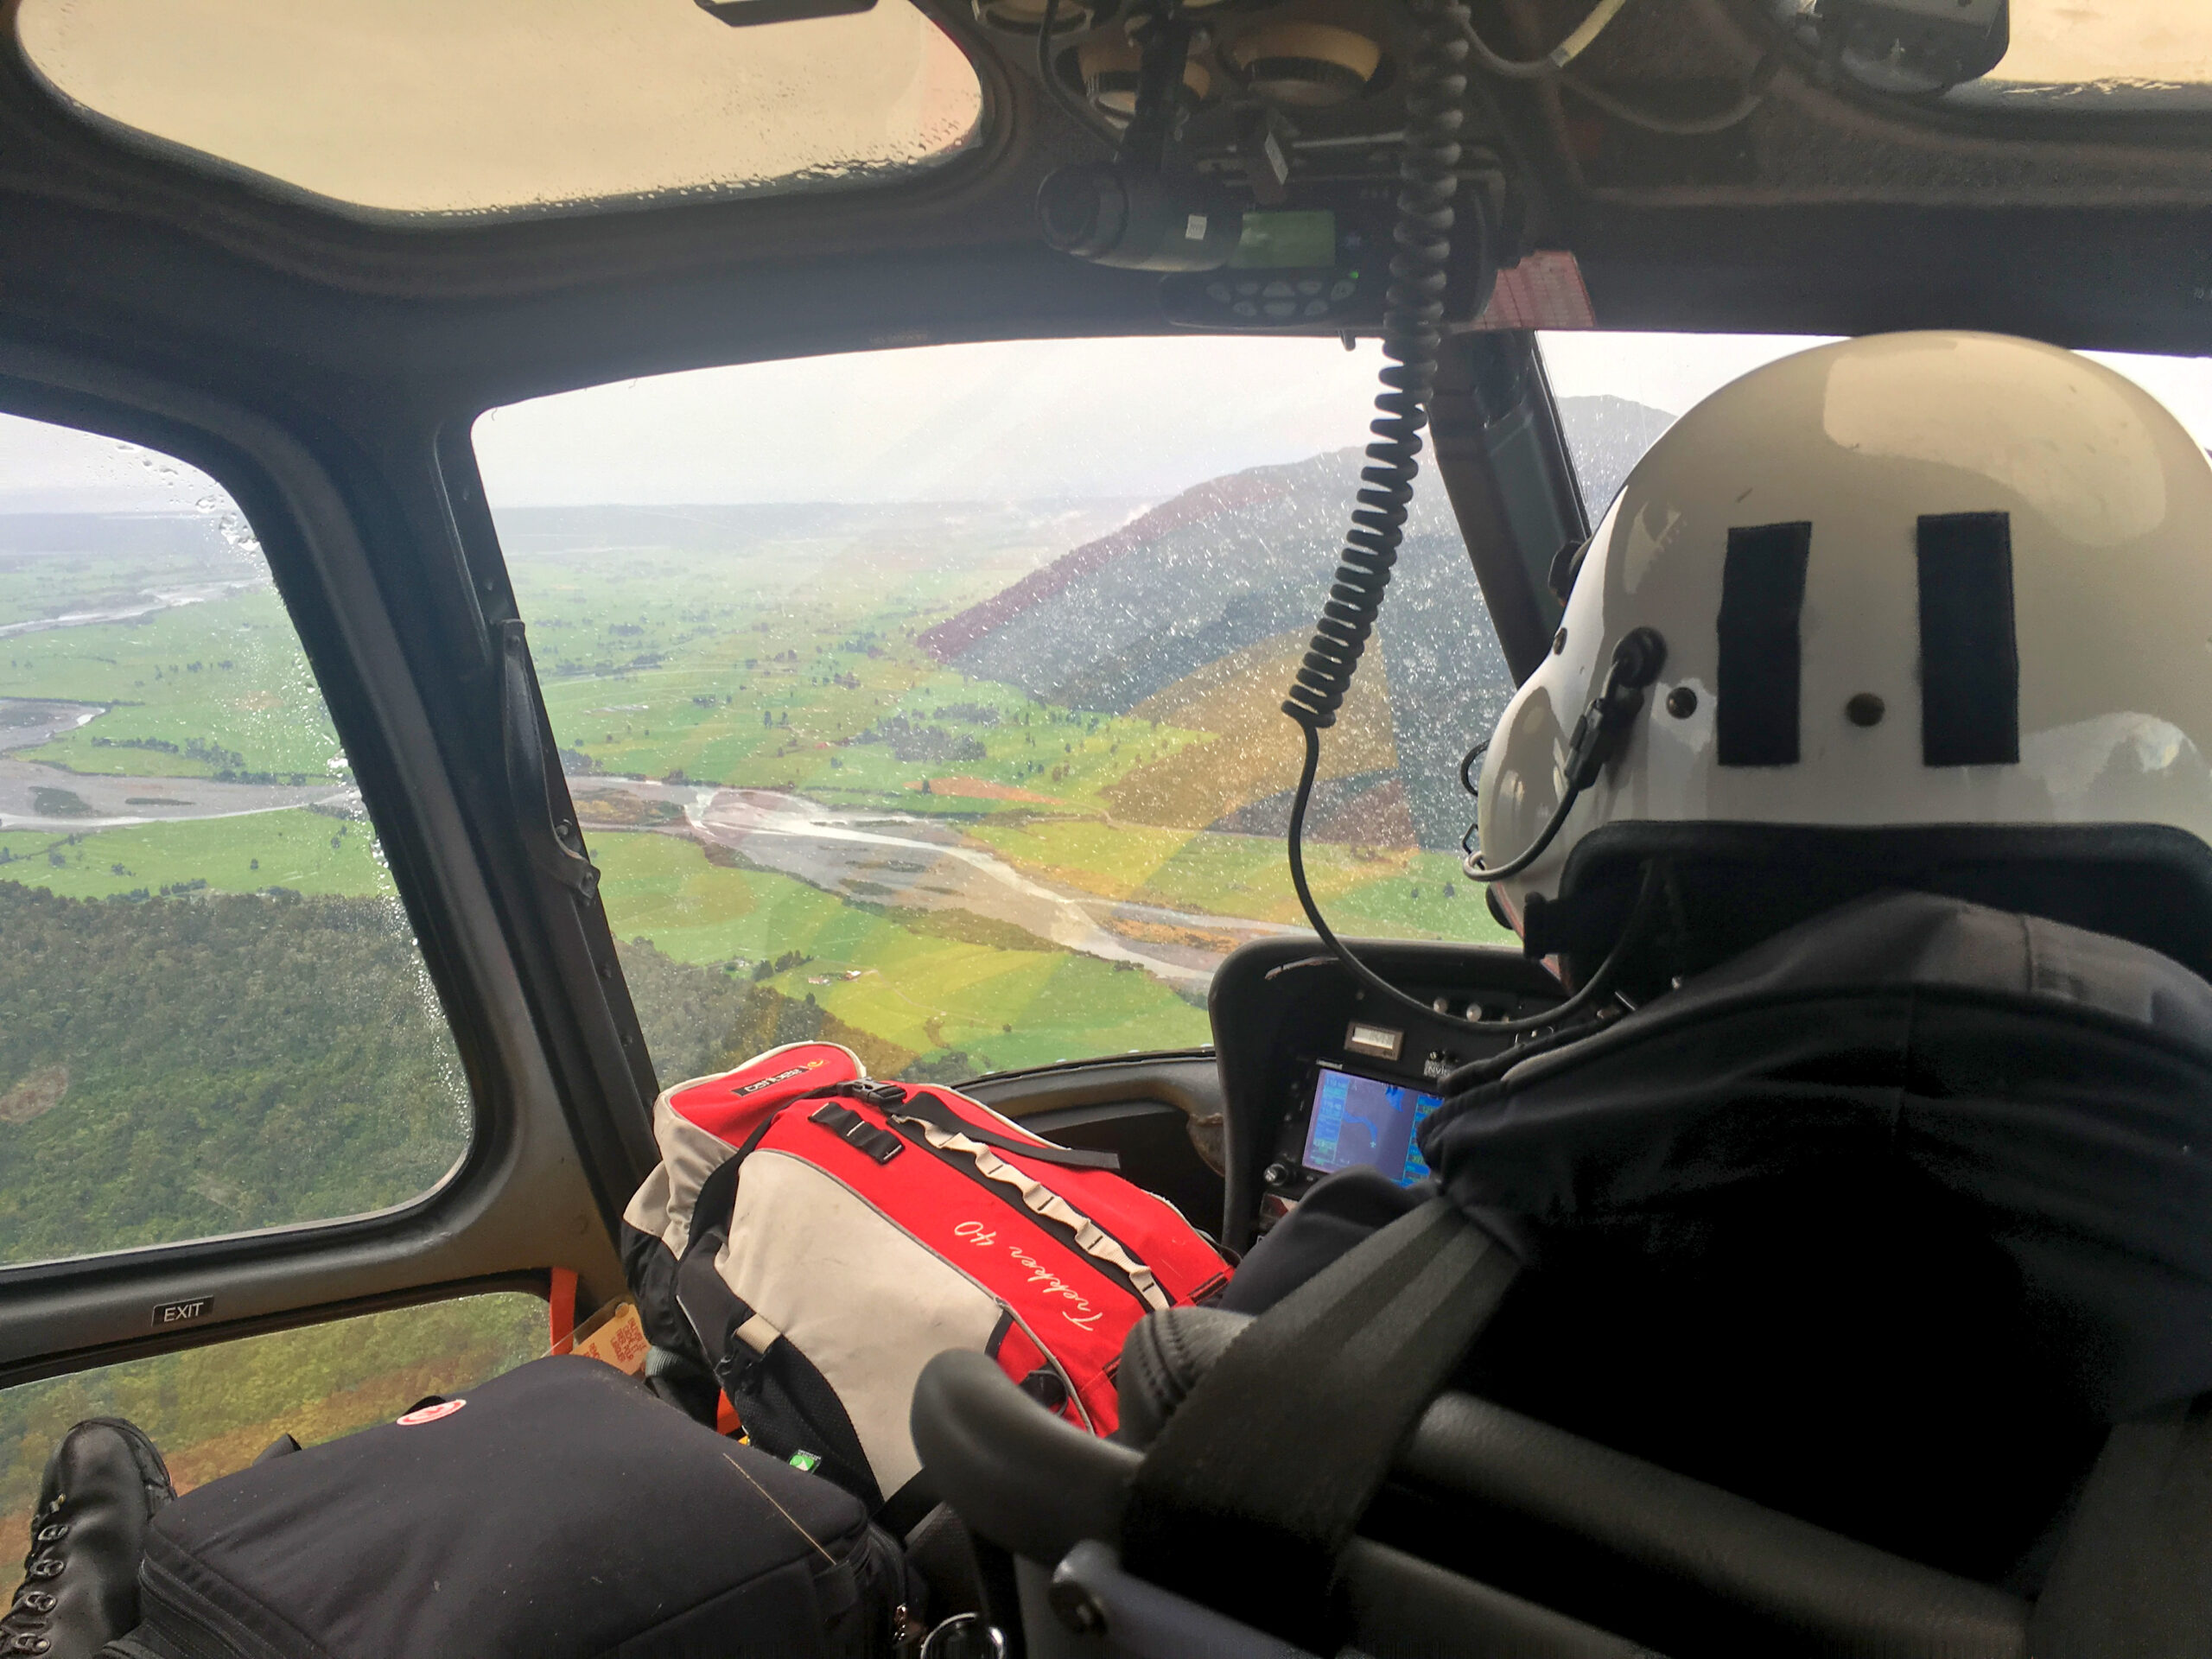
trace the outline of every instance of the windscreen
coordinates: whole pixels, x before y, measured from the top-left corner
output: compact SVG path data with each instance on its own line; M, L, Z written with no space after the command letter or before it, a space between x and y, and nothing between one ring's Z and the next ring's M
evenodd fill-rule
M572 392L490 412L475 427L476 452L567 772L656 1067L664 1082L702 1074L780 1043L821 1036L853 1046L877 1074L950 1083L988 1072L1208 1042L1207 988L1229 951L1305 930L1282 844L1302 744L1279 706L1306 648L1357 492L1381 355L1366 341L1189 336L933 346L698 371ZM1490 735L1514 690L1444 488L1425 467L1387 602L1323 758L1306 834L1307 868L1323 910L1342 934L1516 944L1460 871L1473 804L1459 781L1462 757ZM1541 346L1592 518L1676 416L1741 373L1815 342L1795 338L1548 334ZM2114 358L2199 429L2211 429L2212 383L2197 362Z
M1211 977L1230 950L1301 929L1282 842L1303 747L1281 709L1354 506L1382 357L1371 343L1189 337L1021 341L885 351L700 372L575 392L492 412L476 424L477 455L568 776L658 1072L672 1082L805 1036L845 1042L879 1075L950 1083L988 1071L1206 1044ZM1327 749L1307 830L1307 867L1329 912L1350 934L1500 941L1504 936L1458 874L1470 813L1457 763L1503 708L1511 684L1444 491L1423 480L1389 606Z

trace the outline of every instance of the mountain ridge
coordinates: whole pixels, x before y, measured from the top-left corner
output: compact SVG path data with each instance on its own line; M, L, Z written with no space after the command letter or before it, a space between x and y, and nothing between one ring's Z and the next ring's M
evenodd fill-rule
M923 645L950 666L1065 706L1116 715L1183 702L1208 709L1201 725L1224 741L1205 752L1134 774L1118 788L1128 802L1147 801L1150 820L1194 827L1224 819L1240 830L1272 829L1296 772L1296 737L1277 709L1332 574L1366 461L1357 448L1205 480L1103 537L1077 547L922 635ZM1465 804L1455 775L1459 755L1500 714L1512 690L1463 543L1440 488L1416 493L1395 576L1354 696L1386 685L1389 697L1368 699L1371 718L1351 708L1324 747L1324 778L1395 772L1418 845L1455 846L1465 826ZM1243 652L1252 667L1225 699L1205 679L1209 671ZM1408 817L1394 810L1378 816L1377 843L1397 842ZM1223 794L1224 779L1254 792L1235 799Z
M1589 518L1593 525L1604 516L1632 467L1677 416L1653 406L1608 394L1560 397L1558 407Z

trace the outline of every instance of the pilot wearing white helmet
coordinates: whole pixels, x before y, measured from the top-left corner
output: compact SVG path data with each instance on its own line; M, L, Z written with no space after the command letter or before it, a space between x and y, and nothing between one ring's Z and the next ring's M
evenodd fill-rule
M2033 1593L2088 1468L2113 1425L2212 1395L2212 463L2170 413L2124 377L2063 349L1982 334L1865 337L1761 367L1690 410L1641 460L1581 556L1552 653L1516 693L1486 753L1470 874L1531 952L1559 964L1574 993L1548 1014L1492 1028L1519 1041L1453 1071L1420 1143L1446 1194L1530 1267L1464 1363L1460 1384L1512 1408L1921 1561ZM1255 1313L1427 1194L1358 1171L1326 1177L1246 1259L1221 1306Z

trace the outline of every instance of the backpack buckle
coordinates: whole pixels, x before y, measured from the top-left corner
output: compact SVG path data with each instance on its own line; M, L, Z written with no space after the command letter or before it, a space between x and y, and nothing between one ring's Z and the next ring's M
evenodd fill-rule
M899 1084L875 1080L864 1080L845 1084L842 1093L884 1110L904 1104L907 1097L906 1090Z

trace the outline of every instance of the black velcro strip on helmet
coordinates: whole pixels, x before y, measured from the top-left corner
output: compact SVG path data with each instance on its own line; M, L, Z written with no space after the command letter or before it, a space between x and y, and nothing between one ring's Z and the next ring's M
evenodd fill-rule
M1921 516L1917 522L1918 595L1921 652L1923 763L1930 767L2018 763L2018 666L2009 514L2000 512Z
M1719 618L1715 727L1718 764L1726 766L1793 766L1799 760L1802 654L1800 627L1812 528L1808 521L1729 530Z

